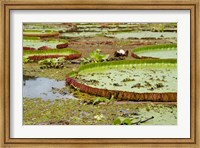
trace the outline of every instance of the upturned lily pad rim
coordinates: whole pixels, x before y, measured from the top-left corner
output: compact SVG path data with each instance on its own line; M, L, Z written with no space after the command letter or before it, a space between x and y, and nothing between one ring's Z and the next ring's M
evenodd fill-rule
M134 60L130 60L114 61L106 62L96 63L92 63L84 65L79 68L77 72L74 72L74 71L68 74L71 77L75 76L75 74L80 73L82 71L94 68L97 69L102 67L104 68L108 67L106 68L116 67L116 66L120 68L120 66L124 66L133 65L133 66L139 64L153 64L151 65L158 64L175 64L175 65L177 64L177 60L175 59L148 59L140 60L136 59Z
M32 33L36 33L40 34L43 33L41 34L47 33L45 34L52 33L58 33L58 31L46 30L23 30L23 35L24 33L27 34L31 33L30 34Z
M143 64L147 63L154 64L160 63L158 64L175 64L176 66L177 60L175 59L148 59L144 60L134 60L116 61L108 62L96 63L88 64L80 67L78 71L76 72L72 72L66 76L66 82L71 86L83 92L88 93L94 95L110 98L113 96L118 100L122 100L141 101L151 101L172 102L176 102L177 100L177 93L175 92L171 92L165 93L167 92L159 93L139 93L131 92L116 90L112 90L99 88L93 87L80 83L74 78L73 77L77 75L81 71L96 67L98 68L98 66L101 67L101 66L111 68L110 66L118 66L131 64Z
M151 45L138 47L133 49L132 52L133 53L138 54L136 53L140 53L152 51L156 51L171 50L177 50L177 44L162 44L158 45Z
M23 42L29 42L33 43L38 42L36 43L40 42L38 43L43 43L43 42L48 44L49 43L54 43L61 44L68 43L68 41L63 41L62 39L52 40L48 40L34 39L23 39Z
M62 49L56 49L42 50L24 50L24 51L23 55L26 56L39 55L43 56L41 55L65 55L76 54L80 54L80 52L76 50L69 48L66 48Z

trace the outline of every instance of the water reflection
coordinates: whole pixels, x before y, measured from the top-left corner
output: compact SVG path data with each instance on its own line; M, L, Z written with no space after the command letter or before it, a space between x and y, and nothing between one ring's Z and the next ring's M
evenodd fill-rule
M55 100L53 99L66 98L76 98L71 94L69 93L65 87L65 81L58 81L53 79L45 78L39 78L35 77L23 76L23 97L34 98L50 99Z

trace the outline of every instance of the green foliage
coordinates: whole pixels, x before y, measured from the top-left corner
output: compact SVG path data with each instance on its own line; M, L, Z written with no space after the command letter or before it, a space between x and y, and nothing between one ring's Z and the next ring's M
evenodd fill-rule
M26 56L31 55L53 55L51 54L60 55L66 55L75 54L79 54L79 52L75 50L68 48L64 48L66 49L56 49L42 50L25 50L24 53L25 56L28 55Z
M96 51L94 51L90 52L90 57L85 58L81 59L83 60L83 64L90 63L96 63L105 61L109 58L109 54L102 54L100 49L96 49Z
M98 103L104 102L108 103L110 100L104 97L98 97L93 101L93 105L100 104Z
M31 60L27 57L24 56L23 59L23 63L30 63L34 61L32 60Z
M138 64L142 65L143 63L145 67L147 63L148 64L160 64L158 65L167 64L176 64L177 62L177 60L175 59L146 59L142 60L130 60L114 61L98 63L92 63L84 65L81 66L78 71L79 72L93 68L101 68L101 67L105 68L120 67L120 66L125 67L127 66L128 67L134 66Z
M35 30L31 29L25 29L27 30L23 30L23 32L40 32L42 31L38 30L33 29Z
M131 125L132 123L130 118L119 117L115 119L112 124L115 125Z
M164 32L165 24L163 23L159 24L161 23L155 23L157 24L152 23L151 22L148 26L150 30L151 31L156 32L154 31L159 32Z
M163 24L161 24L161 27L160 32L164 32L165 28L165 25Z
M145 110L146 104L131 103L129 104L112 104L95 106L91 104L84 104L79 102L81 101L74 99L67 99L45 100L37 98L32 99L28 98L23 98L23 125L38 125L45 124L47 125L52 124L56 125L61 121L68 121L70 125L120 125L122 120L118 120L113 124L113 120L123 116L120 111L128 109L128 114L132 116L132 112L139 108L140 110L139 114L145 117L149 117L154 113L155 117L149 124L162 125L176 125L177 123L175 118L177 113L177 105L153 105L151 114ZM133 120L129 118L132 122L132 124L137 124L140 120L140 118ZM122 122L123 123L129 125L130 123L128 119ZM162 114L165 113L165 116ZM135 118L139 116L133 117ZM146 119L144 118L142 121Z
M146 51L154 51L159 50L157 51L162 50L176 50L177 49L177 45L175 44L163 44L161 45L152 45L144 46L136 48L133 49L132 52L137 53L145 52Z
M40 40L40 37L33 37L23 36L23 40Z
M52 58L41 60L37 63L41 66L39 67L43 69L44 68L63 68L64 67L64 63L65 61L64 57L59 57L61 58Z
M108 59L109 55L107 54L101 54L99 50L97 48L97 50L90 53L90 57L92 62L96 63L100 62L105 61Z
M31 32L37 33L35 32L40 33L50 33L55 31L51 30L44 30L40 31L42 30L31 29L27 29L22 31L26 33L26 32L30 33L28 32L32 33Z
M81 60L84 61L80 64L82 65L88 63L92 62L91 61L91 58L87 57L88 58L81 58Z

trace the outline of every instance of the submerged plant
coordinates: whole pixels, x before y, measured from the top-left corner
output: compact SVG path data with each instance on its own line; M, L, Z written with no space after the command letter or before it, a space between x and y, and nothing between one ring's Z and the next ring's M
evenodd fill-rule
M52 58L41 60L37 63L42 66L40 66L41 69L48 68L63 68L64 66L65 58L63 57L59 57L61 58Z

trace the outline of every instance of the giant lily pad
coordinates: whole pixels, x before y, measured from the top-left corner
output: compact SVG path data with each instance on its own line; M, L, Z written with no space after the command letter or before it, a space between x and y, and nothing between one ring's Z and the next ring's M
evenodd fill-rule
M162 45L156 45L144 46L136 48L132 50L132 56L135 58L155 58L166 59L170 59L172 58L177 59L177 45L175 44L166 44Z
M41 40L38 38L37 40L37 37L33 38L34 37L24 37L23 42L23 48L26 49L30 49L28 48L35 49L40 49L41 47L45 47L49 49L55 49L57 46L66 44L67 47L68 45L68 44L66 40L51 39L47 40Z
M81 57L81 53L75 50L67 48L63 49L58 49L42 50L24 50L24 52L23 56L29 58L30 60L37 61L43 59L50 58L54 58L65 57L65 59L73 59Z
M36 37L52 37L59 36L59 32L55 32L50 30L43 30L45 31L39 30L24 30L23 32L23 36Z
M175 32L158 32L144 31L140 32L142 31L136 32L137 31L134 31L130 32L120 32L113 34L109 34L105 36L110 37L115 37L120 39L125 38L123 39L132 38L142 39L145 38L143 39L150 38L156 38L154 39L161 38L175 38L177 37L177 33Z
M100 63L90 64L80 67L79 72L72 72L66 79L69 84L76 88L80 89L81 91L101 96L108 97L114 96L118 99L126 100L126 99L130 100L161 101L176 101L177 83L177 78L176 59L166 59L160 60L154 59L148 60L139 60L117 61Z

